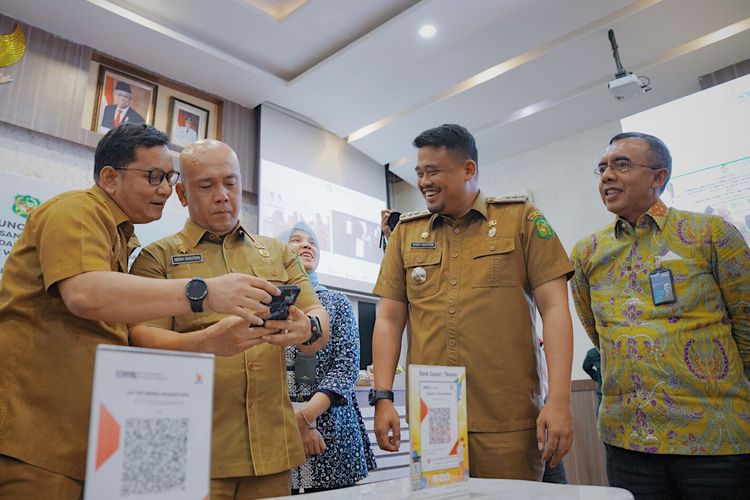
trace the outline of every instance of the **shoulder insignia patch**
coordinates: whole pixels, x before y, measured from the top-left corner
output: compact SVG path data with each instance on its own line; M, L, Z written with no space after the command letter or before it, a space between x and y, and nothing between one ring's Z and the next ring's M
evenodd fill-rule
M540 216L533 220L536 229L537 235L541 238L546 239L550 239L555 234L552 228L543 216Z
M546 239L550 239L554 235L554 231L550 225L541 211L534 209L526 216L526 220L533 222L536 230L537 235L541 238Z
M424 210L420 211L410 212L404 213L400 216L399 221L402 222L413 220L432 215L428 210Z
M517 203L524 203L528 201L528 195L522 195L518 194L514 195L512 194L510 195L487 197L486 201L491 204Z
M533 210L527 215L526 219L530 221L533 221L538 218L542 218L545 216L538 210Z

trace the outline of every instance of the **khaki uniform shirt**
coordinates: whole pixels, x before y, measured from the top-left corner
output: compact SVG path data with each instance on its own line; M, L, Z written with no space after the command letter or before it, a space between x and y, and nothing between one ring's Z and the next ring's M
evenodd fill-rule
M133 227L125 214L105 192L95 186L88 190L68 192L54 197L31 212L22 233L7 259L0 288L0 453L39 467L80 480L84 478L95 350L98 344L128 345L128 332L125 324L110 324L76 317L66 308L57 289L58 282L87 271L127 271L128 242L133 234Z
M301 439L288 394L284 348L263 343L234 356L216 358L214 390L211 477L216 478L274 474L298 466L306 461ZM303 310L319 302L300 262L287 246L276 240L250 234L239 225L236 230L222 239L188 220L183 231L146 246L134 263L130 273L153 278L212 278L232 272L245 273L263 278L275 284L298 284L302 291L295 305ZM223 316L210 311L192 313L145 323L150 325L179 332L188 332L202 329L220 320Z
M534 428L536 418L543 402L540 384L540 352L534 329L535 309L532 292L541 285L566 274L570 277L573 268L561 244L542 214L523 198L484 199L480 192L471 210L454 220L426 212L404 216L390 237L374 292L379 296L408 303L409 342L407 363L434 365L465 366L467 371L468 429L472 432L502 432Z

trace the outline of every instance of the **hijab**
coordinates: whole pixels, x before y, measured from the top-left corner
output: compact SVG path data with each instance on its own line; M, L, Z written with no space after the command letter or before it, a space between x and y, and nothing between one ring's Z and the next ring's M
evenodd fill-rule
M292 234L296 231L300 231L304 233L314 241L314 245L320 256L319 240L317 236L310 226L302 220L288 229L279 234L276 238L286 244L288 244ZM316 292L326 291L328 288L320 284L317 272L314 270L308 273L308 277Z

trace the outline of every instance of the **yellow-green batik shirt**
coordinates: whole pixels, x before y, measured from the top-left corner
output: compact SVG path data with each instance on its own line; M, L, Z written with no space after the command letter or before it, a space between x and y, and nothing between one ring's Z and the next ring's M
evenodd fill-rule
M608 444L642 452L699 455L750 454L750 250L738 231L719 217L677 210L658 202L637 220L635 228L621 218L577 243L572 252L575 274L571 284L576 309L588 334L601 353L603 380L598 426L600 437ZM654 306L648 277L659 266L672 271L676 302Z

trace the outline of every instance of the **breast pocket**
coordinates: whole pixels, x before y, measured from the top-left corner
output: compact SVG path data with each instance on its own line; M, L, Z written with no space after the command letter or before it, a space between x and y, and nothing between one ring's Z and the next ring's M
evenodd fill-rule
M699 296L697 292L700 290L706 291L710 294L715 293L720 293L716 280L712 272L709 262L702 259L669 259L661 262L663 267L671 270L677 299L681 301L697 300Z
M513 239L488 238L474 253L471 268L473 288L496 287L510 287L516 285L514 269L513 252L515 244Z
M285 268L281 262L276 263L252 264L253 273L258 277L266 280L274 284L284 284L289 280L289 276Z
M441 259L441 252L437 251L430 252L405 254L404 259L406 278L407 298L413 299L431 296L437 293Z

